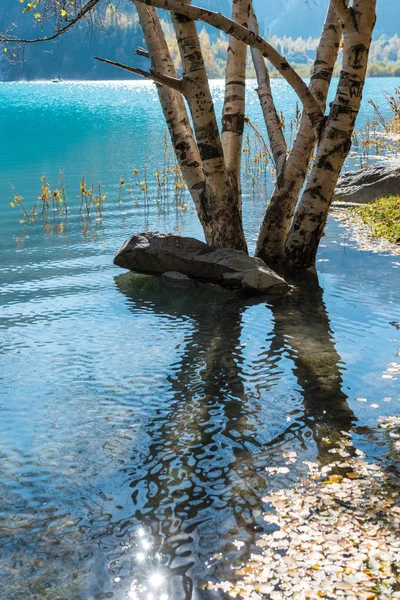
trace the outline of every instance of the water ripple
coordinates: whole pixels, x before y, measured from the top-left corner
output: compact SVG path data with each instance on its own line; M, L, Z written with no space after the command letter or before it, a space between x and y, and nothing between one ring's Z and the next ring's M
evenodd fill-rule
M9 215L9 191L1 181L20 180L23 195L30 196L44 165L50 177L56 167L68 164L71 189L80 178L82 164L87 161L87 173L103 171L111 188L125 170L144 160L149 147L155 148L152 167L156 165L164 125L149 85L107 83L62 85L63 94L49 99L48 84L1 85L0 106L12 106L13 135L0 110L0 125L15 144L0 160L0 169L8 175L0 179L1 216L0 317L0 563L3 595L7 600L73 598L145 598L151 591L155 600L211 598L199 585L206 579L229 577L264 528L262 496L272 487L289 485L303 474L302 460L326 460L326 449L321 440L347 430L372 456L377 451L372 439L378 414L370 405L380 403L379 415L400 413L398 377L386 378L389 363L400 363L400 282L391 257L371 255L337 243L344 231L330 221L319 265L319 279L304 280L288 298L245 300L213 290L180 290L152 277L124 273L112 266L112 253L130 233L144 228L176 230L176 211L160 216L155 209L110 209L101 234L84 238L81 218L71 215L65 236L50 235L39 225L28 228L21 248L12 237L17 227ZM254 242L264 203L245 198L246 231ZM265 467L284 464L283 452L296 451L299 459L288 474L272 476ZM190 210L183 222L186 234L202 235ZM35 153L26 141L26 130L37 145ZM215 84L215 96L222 98L220 84ZM357 397L367 397L367 403L356 402ZM365 433L353 433L358 424ZM63 139L55 148L52 139ZM150 118L142 123L145 110Z

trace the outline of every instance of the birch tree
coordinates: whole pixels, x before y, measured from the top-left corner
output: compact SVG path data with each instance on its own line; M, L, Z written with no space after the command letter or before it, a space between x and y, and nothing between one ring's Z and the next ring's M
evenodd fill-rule
M95 57L99 60L140 75L155 83L178 163L202 225L206 241L214 246L235 248L247 252L242 216L241 176L243 131L246 112L246 56L250 47L257 80L257 89L276 172L276 182L260 228L256 254L271 266L280 265L294 270L314 266L319 243L323 234L337 181L350 148L352 135L360 107L376 13L376 0L330 0L310 80L308 85L283 56L260 35L252 0L232 0L231 17L192 5L191 0L131 0L136 8L148 50L137 52L148 57L150 64L148 71L116 62L110 57ZM217 118L201 47L196 22L205 23L227 34L229 38L226 63L225 96L220 127ZM35 6L42 6L44 14L55 16L55 30L51 35L30 39L21 39L4 32L0 39L7 44L23 44L51 41L97 11L103 0L90 0L85 4L74 3L60 12L58 0L36 0ZM289 150L272 93L268 67L270 63L298 96L303 108L303 113L295 141ZM171 17L182 62L182 74L178 78L160 22L159 9L167 10ZM334 100L326 113L326 104L334 67L339 55L342 47L341 69Z

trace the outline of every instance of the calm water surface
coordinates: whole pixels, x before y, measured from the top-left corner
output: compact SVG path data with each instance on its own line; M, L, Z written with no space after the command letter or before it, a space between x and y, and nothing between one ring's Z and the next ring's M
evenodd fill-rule
M192 209L178 211L172 202L159 206L129 199L118 205L119 181L148 162L151 179L163 158L164 125L153 88L145 83L0 84L0 485L0 597L4 599L93 599L184 600L214 597L200 585L208 579L230 577L264 529L262 497L269 489L292 484L305 473L304 460L328 459L320 438L349 432L356 447L378 462L388 453L376 424L381 415L400 415L400 377L387 370L400 362L400 258L358 251L346 230L331 220L318 257L318 279L311 278L289 297L243 301L232 295L206 291L175 289L154 278L125 273L112 265L113 252L131 233L146 229L202 235ZM63 167L72 211L62 228L51 222L24 226L9 205L13 186L29 205L38 195L42 172L53 182ZM82 224L77 197L82 170L87 180L100 178L107 196L104 223ZM253 249L265 200L249 195L244 198L246 233ZM267 474L265 466L284 464L283 452L296 451L300 457L288 476ZM382 99L400 80L368 80L366 98ZM281 81L275 81L275 93L283 108L294 114L296 100ZM262 122L253 92L249 97L248 112L256 124ZM361 126L372 113L366 102L359 121ZM213 90L220 106L223 88L216 82Z

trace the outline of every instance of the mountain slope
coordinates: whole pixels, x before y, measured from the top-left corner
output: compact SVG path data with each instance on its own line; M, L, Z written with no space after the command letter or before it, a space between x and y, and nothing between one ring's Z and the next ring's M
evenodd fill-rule
M256 10L264 29L279 36L287 35L293 37L319 37L321 26L330 0L284 0L280 2L273 0L254 0ZM400 33L400 0L377 0L377 21L375 31L375 39L383 34L390 36Z
M130 77L126 73L97 62L92 58L96 54L130 64L136 47L143 44L142 33L137 23L131 2L127 0L120 5L125 12L123 27L109 26L105 33L88 35L86 26L77 27L61 39L51 43L39 44L28 47L25 54L25 62L18 65L9 65L5 59L5 53L0 53L0 79L47 79L60 75L66 79L101 79ZM254 0L262 32L266 36L315 38L319 36L329 0ZM0 31L4 31L13 22L16 35L33 37L42 35L41 26L33 28L34 20L32 14L22 14L23 5L17 0L0 0ZM375 33L375 39L382 35L392 36L400 30L400 0L378 0L378 15ZM231 0L193 0L194 4L202 5L229 15L231 8ZM146 60L135 56L134 61L136 65L146 67ZM209 32L215 39L219 34L210 27ZM290 56L290 60L300 61ZM108 2L104 0L104 8Z

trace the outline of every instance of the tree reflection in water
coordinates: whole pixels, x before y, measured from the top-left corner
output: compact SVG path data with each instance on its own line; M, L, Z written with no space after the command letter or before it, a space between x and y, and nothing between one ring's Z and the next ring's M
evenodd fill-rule
M145 531L150 533L163 563L167 581L165 589L173 600L208 597L209 592L199 589L199 583L215 575L229 574L231 561L244 556L258 533L264 529L262 498L270 485L264 467L295 446L309 452L310 443L315 444L318 460L332 460L325 438L335 439L351 429L355 419L342 388L340 357L335 348L322 293L316 275L308 272L289 295L249 300L211 289L178 289L160 279L128 273L115 278L116 286L126 295L128 305L135 313L144 310L173 319L187 318L191 325L179 357L170 367L171 400L150 416L146 429L148 443L133 459L129 471L135 515ZM283 355L290 357L289 368L297 381L296 393L301 395L301 406L294 419L282 426L274 426L275 412L268 416L268 402L273 404L280 381L288 378L287 368L281 364ZM246 311L257 309L258 338L262 338L264 347L255 359L247 355L243 340ZM139 592L150 569L158 569L157 555L135 567L136 588ZM289 397L282 406L282 397L277 395L283 412L291 409Z

